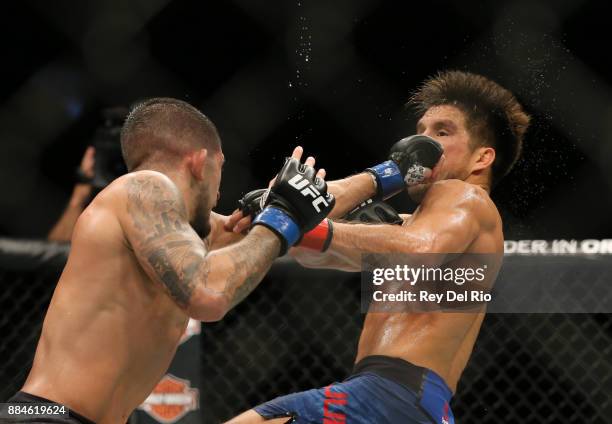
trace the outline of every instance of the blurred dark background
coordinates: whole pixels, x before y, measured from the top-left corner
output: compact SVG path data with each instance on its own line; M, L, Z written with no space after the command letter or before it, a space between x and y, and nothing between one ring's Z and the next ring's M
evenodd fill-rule
M576 0L554 1L446 1L398 2L377 0L301 1L122 1L60 2L25 1L5 3L0 19L2 78L0 82L0 221L0 235L16 237L43 237L58 218L70 195L77 166L100 121L100 109L154 96L172 96L194 103L219 126L227 159L218 211L230 213L241 193L266 183L296 143L302 144L328 171L329 179L343 177L385 158L387 148L398 138L414 133L414 118L403 106L412 90L425 78L439 70L454 68L476 72L491 77L514 92L535 119L525 142L524 158L493 195L504 215L506 238L606 238L612 234L612 172L607 162L612 156L612 65L602 47L607 41L610 26L605 2ZM395 206L409 207L400 199Z

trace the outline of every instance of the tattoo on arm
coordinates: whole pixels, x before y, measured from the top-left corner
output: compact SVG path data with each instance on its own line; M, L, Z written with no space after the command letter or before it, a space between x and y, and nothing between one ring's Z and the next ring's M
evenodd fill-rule
M279 251L280 243L276 237L263 236L258 230L262 228L254 228L248 236L239 243L241 249L237 250L237 254L233 259L233 272L228 279L225 287L225 291L228 301L232 308L243 300L261 281L269 269L273 260L277 257Z
M178 305L184 308L188 307L192 296L197 287L225 297L228 304L233 307L245 298L259 283L278 254L280 243L276 236L271 235L268 230L261 227L254 228L249 235L239 242L209 254L207 244L200 239L189 224L186 210L178 190L157 177L144 175L131 178L127 183L127 192L128 196L127 209L137 236L133 238L132 244L141 263L149 267L151 272L165 287L168 293Z
M138 245L134 246L136 252L152 269L154 273L166 288L170 296L182 307L186 307L197 284L196 276L206 253L204 245L188 224L186 210L178 191L157 177L149 176L135 176L127 181L127 209L134 227L138 233Z

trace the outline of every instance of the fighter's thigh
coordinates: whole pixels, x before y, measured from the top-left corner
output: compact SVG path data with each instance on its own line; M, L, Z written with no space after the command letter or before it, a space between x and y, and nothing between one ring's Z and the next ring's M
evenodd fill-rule
M292 419L286 417L282 418L270 419L266 419L253 410L250 410L226 422L225 424L255 424L259 423L272 424L285 424L291 422Z

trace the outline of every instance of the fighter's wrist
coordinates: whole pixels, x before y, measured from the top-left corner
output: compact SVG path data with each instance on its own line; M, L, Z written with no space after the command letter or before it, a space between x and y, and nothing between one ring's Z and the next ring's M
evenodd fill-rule
M376 177L373 173L369 172L365 172L366 176L367 175L371 178L373 185L374 189L373 194L376 194L378 191L378 182Z
M282 256L287 252L288 248L294 245L299 240L301 233L301 231L298 225L293 218L285 211L279 208L273 207L266 207L257 215L253 221L252 226L262 225L273 231L278 236L281 241L281 250L278 256Z
M324 252L328 249L333 237L333 222L326 218L313 229L303 235L302 239L298 242L297 246L314 250L320 252Z
M283 242L276 232L272 229L264 225L258 225L256 226L252 226L248 233L246 237L252 236L252 235L256 236L260 238L264 237L266 238L270 238L278 243L278 256L281 256L282 251L283 247Z
M404 176L402 174L400 169L396 163L390 160L388 160L365 170L372 175L376 183L376 198L379 199L385 200L393 196L403 190L405 186Z

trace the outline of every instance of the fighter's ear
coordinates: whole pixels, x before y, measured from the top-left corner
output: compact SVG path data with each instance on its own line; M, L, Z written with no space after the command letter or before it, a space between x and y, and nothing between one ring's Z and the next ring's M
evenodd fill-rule
M495 149L489 146L483 146L476 149L474 153L474 160L472 168L472 173L477 173L491 167L494 161L496 156Z
M190 170L194 178L199 181L203 180L205 176L205 164L207 156L207 149L201 149L193 152L190 156L188 161Z

